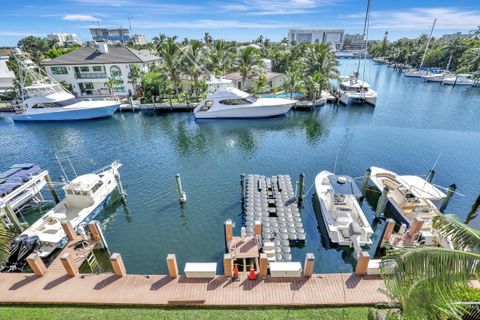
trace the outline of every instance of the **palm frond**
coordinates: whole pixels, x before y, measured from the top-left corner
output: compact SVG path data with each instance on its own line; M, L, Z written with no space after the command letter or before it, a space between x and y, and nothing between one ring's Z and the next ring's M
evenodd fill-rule
M433 218L433 227L441 234L449 237L456 246L461 249L470 248L480 248L480 231L477 230L459 221L457 217L453 215L438 215Z
M0 220L0 264L1 264L6 261L8 257L10 249L10 242L12 238L12 235Z

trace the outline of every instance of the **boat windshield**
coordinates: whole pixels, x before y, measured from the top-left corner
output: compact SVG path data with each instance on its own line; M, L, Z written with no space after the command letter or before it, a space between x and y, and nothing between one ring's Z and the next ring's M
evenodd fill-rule
M251 103L252 103L256 102L257 98L253 97L254 96L249 96L245 99L247 100Z
M81 100L76 98L71 98L73 99L69 99L62 101L52 102L40 103L33 106L32 108L57 108L64 107L81 102Z
M249 97L245 98L231 99L227 99L219 101L220 104L227 105L242 105L254 103L248 99Z

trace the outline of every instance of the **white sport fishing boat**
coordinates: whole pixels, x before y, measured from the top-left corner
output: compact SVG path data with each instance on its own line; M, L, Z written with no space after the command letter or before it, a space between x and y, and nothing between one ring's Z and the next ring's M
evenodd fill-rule
M475 81L472 76L473 75L465 74L460 74L458 75L452 75L448 77L446 77L442 80L442 84L446 85L473 86L475 85Z
M364 48L368 43L367 33L368 27L368 22L370 15L370 0L368 0L364 24L363 35L363 39L360 53L358 60L356 72L354 72L353 76L344 76L340 77L340 81L337 89L339 93L339 101L345 105L366 103L375 106L377 101L377 92L373 90L369 84L362 79L360 79L360 65L362 61L366 64L366 57L367 53Z
M342 104L349 105L355 103L367 103L375 106L377 99L377 93L371 88L369 84L358 78L358 74L350 77L341 76L340 83L338 89L340 95L339 99Z
M194 110L195 119L209 119L232 118L265 118L285 115L292 107L296 102L295 100L279 98L256 98L243 91L236 88L231 85L232 80L213 78L208 83L208 94L205 100L199 103Z
M371 167L371 174L370 179L377 189L383 191L386 185L389 189L388 197L389 204L393 209L393 213L396 219L407 226L411 224L416 217L426 220L430 220L436 214L440 214L439 208L446 196L442 191L424 179L420 177L412 175L400 175L388 170L376 167Z
M363 246L372 244L371 238L373 231L360 206L357 200L362 196L360 191L351 177L336 175L327 171L322 171L315 177L315 187L320 206L322 217L331 242L343 246L353 246L356 250Z
M119 177L118 169L122 166L119 162L115 161L111 165L96 172L79 176L66 184L63 188L66 198L50 210L21 234L22 237L38 237L40 242L40 247L37 251L40 257L48 257L55 249L63 247L66 243L66 236L61 225L62 221L70 221L74 230L84 225L94 218L104 207L109 200L112 193L118 185L117 180Z
M17 107L17 112L11 116L14 121L64 121L83 120L108 117L112 116L120 106L120 102L116 101L89 101L78 99L64 88L55 80L49 76L17 49L14 56L19 68L21 103Z

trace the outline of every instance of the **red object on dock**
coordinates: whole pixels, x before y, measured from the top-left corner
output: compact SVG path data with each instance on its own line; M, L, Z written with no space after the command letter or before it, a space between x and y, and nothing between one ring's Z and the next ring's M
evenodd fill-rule
M255 270L253 266L253 264L250 269L249 276L248 276L250 280L254 280L256 279L256 275Z
M234 266L234 278L237 279L239 277L238 264L235 263Z

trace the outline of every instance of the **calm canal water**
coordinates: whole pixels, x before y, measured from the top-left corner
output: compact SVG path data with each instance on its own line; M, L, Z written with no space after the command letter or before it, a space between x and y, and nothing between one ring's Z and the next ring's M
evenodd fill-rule
M379 92L378 107L360 106L350 107L327 105L310 112L291 112L287 117L263 120L241 121L195 121L192 114L118 114L111 119L72 123L44 124L15 124L7 118L0 118L0 171L15 163L36 162L50 171L53 178L61 176L61 171L55 159L55 153L69 156L78 173L87 173L118 159L125 165L121 170L122 180L128 193L128 209L116 202L98 217L104 225L106 238L112 251L121 252L130 273L166 273L165 256L175 251L181 268L186 261L218 261L220 272L224 247L223 223L228 217L237 222L235 233L240 234L241 213L239 177L241 173L290 174L295 180L300 172L305 172L307 190L317 173L325 169L332 171L338 149L337 173L360 177L372 164L404 174L426 174L442 151L434 182L445 187L454 182L465 197L455 196L447 209L464 220L479 192L480 170L480 89L443 86L406 78L389 68L369 63L365 79ZM293 250L293 261L303 261L305 252L313 252L318 259L314 271L324 273L352 271L351 253L330 247L321 238L312 203L313 190L309 191L301 214L308 235L305 248ZM188 200L183 208L178 204L174 176L181 173ZM354 70L355 60L341 60L341 71L349 74ZM362 206L371 221L373 210L366 200ZM375 224L377 241L383 229L383 222ZM478 218L470 224L478 228L480 223Z

